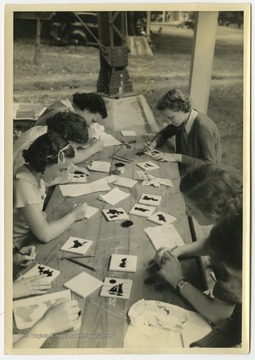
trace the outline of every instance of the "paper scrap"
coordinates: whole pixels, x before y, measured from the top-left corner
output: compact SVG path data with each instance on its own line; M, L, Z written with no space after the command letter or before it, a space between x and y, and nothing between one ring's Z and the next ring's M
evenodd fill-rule
M127 193L121 190L117 187L116 187L111 190L111 191L104 195L100 195L100 198L104 201L111 205L115 205L119 202L130 196L130 193Z

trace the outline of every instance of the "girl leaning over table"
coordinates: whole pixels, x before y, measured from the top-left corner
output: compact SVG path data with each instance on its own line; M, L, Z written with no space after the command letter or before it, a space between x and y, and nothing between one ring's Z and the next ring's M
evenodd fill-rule
M37 125L31 128L21 135L15 142L13 146L13 152L14 150L13 158L14 172L16 172L18 168L24 164L23 150L25 150L40 136L48 132L55 132L71 144L75 152L75 156L72 159L72 163L70 167L70 172L78 171L82 173L86 173L85 169L76 165L74 165L82 162L94 154L103 149L103 145L102 141L96 141L91 144L89 142L89 130L88 125L81 115L68 111L66 112L57 112L46 120L46 125ZM61 183L65 183L69 180L67 174L61 176L57 178L51 183L46 186L50 186Z
M213 253L211 239L203 239L198 241L179 247L172 251L166 248L160 249L156 254L155 259L160 267L160 274L190 302L193 307L212 323L216 325L231 317L236 308L236 304L240 303L240 294L233 291L231 283L231 275L226 269L223 262L217 262L217 256ZM197 220L200 225L208 225L212 224L216 227L221 226L221 227L228 226L228 220L233 222L242 221L242 187L238 178L229 171L219 166L215 165L205 164L193 169L182 178L180 185L180 189L183 195L185 203L190 214ZM193 256L203 256L205 255L211 256L212 264L217 280L213 290L213 298L209 297L197 289L184 278L182 271L181 264L178 259ZM223 248L225 240L223 236L220 240Z
M73 223L84 218L86 213L86 204L72 208L65 216L57 220L52 221L48 221L43 211L42 211L45 198L45 182L50 183L58 176L68 171L75 153L73 147L64 139L60 136L54 133L46 133L35 140L23 153L25 164L20 167L15 174L13 183L14 189L13 226L13 237L14 245L20 248L28 234L32 232L37 239L45 243L50 241L58 236L62 233Z
M161 147L170 138L175 137L175 141L176 153L162 153L154 156L155 160L170 162L178 162L180 173L182 175L193 166L197 166L206 163L220 163L222 155L220 134L215 122L205 114L200 112L193 108L189 96L184 94L179 89L173 89L164 94L157 104L157 109L162 113L164 120L168 125L164 129L157 133L150 143L145 143L145 147L151 150Z

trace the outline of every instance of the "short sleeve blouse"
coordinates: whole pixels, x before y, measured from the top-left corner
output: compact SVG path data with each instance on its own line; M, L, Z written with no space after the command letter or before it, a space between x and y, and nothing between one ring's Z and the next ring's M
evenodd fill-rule
M25 163L23 155L23 150L28 149L28 148L36 139L42 135L43 135L48 132L48 127L46 126L34 126L21 135L15 142L13 146L13 159L14 173L16 172L18 168L22 166Z
M22 213L22 209L28 205L38 204L39 207L42 211L43 207L45 198L46 197L44 180L40 179L39 185L36 179L27 167L25 166L20 167L14 178L14 190L13 223L13 235L14 245L18 247L20 242L25 239L30 232L29 227Z

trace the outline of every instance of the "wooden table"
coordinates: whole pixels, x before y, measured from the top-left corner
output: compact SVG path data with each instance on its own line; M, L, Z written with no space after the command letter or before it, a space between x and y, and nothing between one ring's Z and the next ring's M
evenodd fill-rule
M84 270L103 282L106 276L111 276L132 279L133 283L129 300L116 299L100 297L100 288L84 299L74 294L74 298L78 300L81 310L82 326L73 336L62 338L52 338L47 340L43 347L50 348L122 348L124 338L128 325L127 312L132 305L140 299L151 300L157 300L177 305L190 310L191 306L169 285L163 290L156 290L154 286L144 284L144 281L149 275L146 269L149 260L153 258L155 251L149 239L144 231L145 227L154 226L153 223L141 217L130 215L130 219L134 222L134 226L129 228L120 227L120 222L108 222L100 211L111 206L98 200L99 192L79 197L63 197L59 188L56 187L46 209L48 219L57 219L66 214L75 202L81 203L85 201L90 205L100 209L92 218L74 223L71 227L60 236L47 244L42 244L35 240L32 242L36 245L37 261L61 271L60 275L52 283L52 292L64 290L63 284ZM160 163L160 169L149 172L153 175L171 179L174 185L173 189L162 185L158 188L151 186L142 186L140 180L131 190L123 189L131 192L131 196L116 205L122 207L128 213L131 208L138 200L142 193L160 194L162 198L159 209L178 218L173 224L181 236L185 243L191 243L190 229L185 212L185 206L179 190L180 179L177 165L173 163ZM135 154L143 149L144 137L136 137L137 142L131 145L131 149L127 149L125 145L112 147L107 147L92 158L96 160L109 160L114 153L134 159L132 163L126 165L124 177L136 179L136 171L141 169L136 166L137 162L148 161L149 157L145 155L139 156ZM59 250L70 235L93 240L93 243L87 254L96 256L90 259L86 259L85 263L96 268L96 273L66 260L59 260L69 254ZM110 258L113 253L137 255L138 260L136 273L117 273L108 270ZM199 268L195 259L188 259L182 262L185 277L201 290L202 281ZM90 171L89 181L93 181L104 177L109 174ZM121 139L125 139L118 134L114 134ZM112 164L116 163L116 160L112 160Z

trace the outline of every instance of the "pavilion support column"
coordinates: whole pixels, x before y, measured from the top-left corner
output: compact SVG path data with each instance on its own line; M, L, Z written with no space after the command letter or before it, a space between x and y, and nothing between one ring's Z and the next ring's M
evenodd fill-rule
M193 107L202 112L207 113L211 79L215 45L217 25L218 21L218 12L210 12L204 11L202 12L198 12L196 26L194 35L193 52L190 75L189 92L192 101Z

